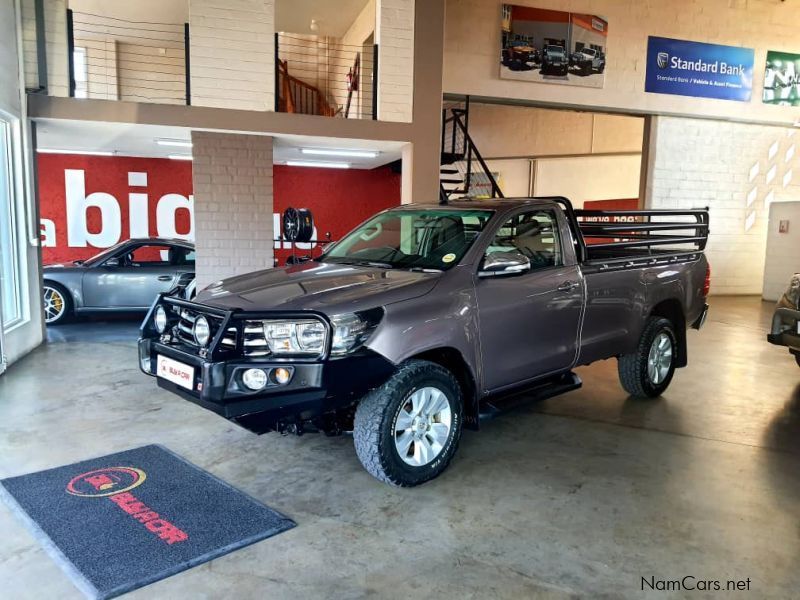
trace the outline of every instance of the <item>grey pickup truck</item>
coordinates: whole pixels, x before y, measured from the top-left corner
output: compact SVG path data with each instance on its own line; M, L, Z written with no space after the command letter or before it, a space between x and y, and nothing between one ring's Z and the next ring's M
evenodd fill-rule
M380 480L397 486L414 486L438 476L453 459L463 428L478 429L481 418L495 414L525 399L550 397L582 386L573 367L616 357L621 385L633 397L655 397L665 392L677 368L687 365L687 327L701 328L708 308L709 269L703 253L708 233L708 211L575 211L567 199L558 197L492 201L465 201L442 205L406 205L379 213L327 248L322 257L286 267L269 269L215 282L190 301L166 294L159 296L142 324L138 355L142 371L156 378L159 385L256 433L321 431L331 435L352 431L357 455L368 472Z

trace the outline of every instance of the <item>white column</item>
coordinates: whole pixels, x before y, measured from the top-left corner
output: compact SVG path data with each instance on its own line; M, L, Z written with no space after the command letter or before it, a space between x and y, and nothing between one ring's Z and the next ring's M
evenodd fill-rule
M273 152L272 137L193 131L193 176L197 290L201 289L219 279L273 267Z

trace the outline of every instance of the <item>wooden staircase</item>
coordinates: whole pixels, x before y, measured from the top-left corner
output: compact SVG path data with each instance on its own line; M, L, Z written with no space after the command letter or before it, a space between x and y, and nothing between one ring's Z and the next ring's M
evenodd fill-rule
M333 106L328 103L323 93L316 87L300 79L289 74L287 61L277 59L278 83L278 97L277 106L278 112L282 112L336 117L342 110Z

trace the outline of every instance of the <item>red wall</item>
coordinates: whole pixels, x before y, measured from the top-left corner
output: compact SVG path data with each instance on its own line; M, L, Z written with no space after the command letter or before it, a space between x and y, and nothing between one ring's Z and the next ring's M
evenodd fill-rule
M170 195L178 194L191 200L192 189L191 162L165 159L46 154L38 154L38 169L41 219L49 226L43 226L43 259L45 264L89 258L102 248L131 236L130 193L147 194L147 234L154 236L169 230L174 217L176 233L192 236L190 213L186 208L163 210L170 200ZM335 240L377 211L400 204L400 175L386 167L370 170L337 170L275 165L274 170L274 213L281 213L289 206L309 208L313 213L319 239L323 239L328 231ZM103 223L100 209L90 206L84 210L78 189L73 189L72 196L78 207L72 214L73 223L85 212L87 229L90 234L106 233L103 245L69 246L67 231L67 194L65 177L67 169L82 171L86 197L95 192L112 195L99 200L113 206L108 214L115 223ZM129 186L129 175L133 173L147 173L147 187ZM282 261L290 254L289 250L276 249L276 254ZM162 202L162 222L157 223L157 206ZM114 240L112 235L116 226L120 228L119 240Z

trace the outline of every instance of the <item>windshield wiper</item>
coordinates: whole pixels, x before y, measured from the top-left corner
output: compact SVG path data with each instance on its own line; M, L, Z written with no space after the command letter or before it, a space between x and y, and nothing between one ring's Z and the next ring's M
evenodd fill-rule
M423 267L416 266L412 267L408 267L407 270L414 272L437 273L443 272L442 269L434 268L429 268Z
M345 259L343 260L336 260L337 264L341 264L359 266L367 266L379 268L391 269L395 268L393 264L377 261L360 260L352 259Z

